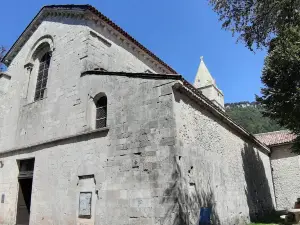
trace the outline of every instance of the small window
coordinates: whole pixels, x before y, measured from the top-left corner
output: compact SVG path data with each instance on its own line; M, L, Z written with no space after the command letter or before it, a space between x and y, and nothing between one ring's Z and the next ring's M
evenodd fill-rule
M107 98L106 96L102 96L96 103L96 129L97 129L101 128L106 127L107 119Z
M48 52L44 54L40 60L39 68L38 73L36 87L35 95L34 100L36 101L44 98L45 93L47 84L48 76L48 72L50 64L51 56L50 52Z

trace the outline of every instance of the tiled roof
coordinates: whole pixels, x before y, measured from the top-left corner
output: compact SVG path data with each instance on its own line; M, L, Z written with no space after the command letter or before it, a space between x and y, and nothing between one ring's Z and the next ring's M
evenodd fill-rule
M281 144L290 143L294 141L296 137L297 136L293 134L288 130L282 130L278 131L265 133L256 134L255 137L263 143L269 146Z

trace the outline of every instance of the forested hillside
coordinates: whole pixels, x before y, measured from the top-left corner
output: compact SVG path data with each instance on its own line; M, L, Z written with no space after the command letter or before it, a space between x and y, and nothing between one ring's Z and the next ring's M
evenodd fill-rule
M245 102L241 102L239 103L233 103L227 104L225 105L226 109L226 113L237 123L253 134L260 133L269 132L283 129L283 128L279 126L276 122L269 119L270 118L263 117L262 113L263 109L264 108L256 103Z

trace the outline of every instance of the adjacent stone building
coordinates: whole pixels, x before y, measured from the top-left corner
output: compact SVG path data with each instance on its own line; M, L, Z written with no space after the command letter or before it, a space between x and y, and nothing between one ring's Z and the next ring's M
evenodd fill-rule
M94 225L126 224L153 225L196 224L201 207L211 207L213 224L244 224L270 213L275 207L275 201L270 161L270 149L224 114L224 101L222 92L218 89L202 60L193 86L174 70L105 16L89 5L46 6L41 9L2 60L7 66L7 71L0 76L0 225L22 224L39 225L75 224Z
M274 185L276 196L277 210L284 210L289 209L294 207L296 201L300 196L300 156L292 152L292 146L294 139L295 141L296 136L287 130L265 133L257 134L256 137L270 148L271 152L271 161L273 177Z

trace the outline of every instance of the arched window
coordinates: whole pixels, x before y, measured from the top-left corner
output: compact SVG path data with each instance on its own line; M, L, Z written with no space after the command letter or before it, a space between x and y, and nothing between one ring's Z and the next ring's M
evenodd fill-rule
M105 96L103 96L99 98L95 104L96 106L96 129L97 129L101 128L106 127L107 123L107 97Z
M44 98L44 96L46 89L48 76L48 72L50 64L51 56L50 52L46 52L41 58L40 60L38 73L36 87L34 100L36 101Z

